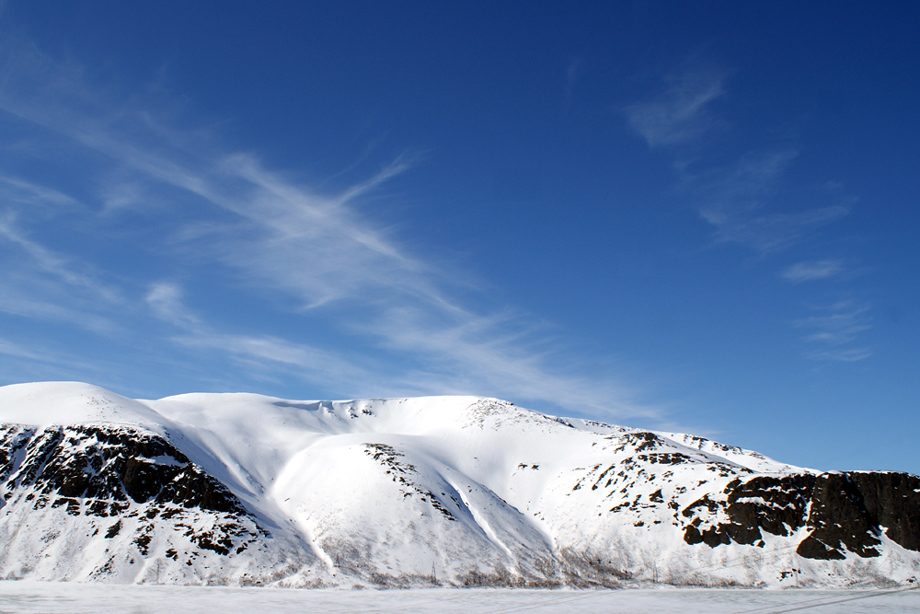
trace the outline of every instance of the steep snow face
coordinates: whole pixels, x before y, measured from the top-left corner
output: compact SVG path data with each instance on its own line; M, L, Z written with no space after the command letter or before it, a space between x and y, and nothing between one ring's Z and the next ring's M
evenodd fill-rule
M294 586L370 583L383 586L432 585L613 585L630 582L718 585L841 585L852 581L907 582L920 566L920 479L906 474L822 474L773 461L757 453L682 434L657 433L584 420L549 416L494 399L455 397L345 401L293 401L250 394L187 394L154 401L135 401L83 383L44 383L0 387L0 577L166 582L273 583Z

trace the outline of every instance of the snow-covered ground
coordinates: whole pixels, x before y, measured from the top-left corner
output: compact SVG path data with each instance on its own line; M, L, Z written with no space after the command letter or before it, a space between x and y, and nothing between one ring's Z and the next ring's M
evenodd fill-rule
M0 613L117 614L144 614L196 612L220 612L224 614L251 614L255 612L277 614L310 612L341 613L399 612L406 614L493 614L565 612L569 614L625 613L648 614L775 614L794 611L813 612L817 614L907 614L920 612L920 589L873 590L636 589L602 590L424 589L389 591L310 590L259 588L133 586L17 581L0 581Z

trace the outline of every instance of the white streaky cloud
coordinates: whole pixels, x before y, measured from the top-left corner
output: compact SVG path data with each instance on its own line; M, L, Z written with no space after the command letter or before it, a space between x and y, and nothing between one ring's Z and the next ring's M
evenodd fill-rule
M0 109L63 138L103 164L100 214L86 214L85 225L112 228L119 219L125 224L155 212L157 234L147 234L145 249L183 265L184 290L172 281L120 280L147 290L141 299L146 313L177 328L177 334L164 337L185 351L219 352L248 367L262 365L287 369L303 381L325 381L327 389L367 394L360 386L437 394L447 390L562 405L572 411L652 417L661 411L635 403L636 393L608 375L597 380L571 374L572 350L529 329L527 315L495 317L489 310L505 313L503 304L475 310L460 300L454 276L411 250L410 245L365 216L360 209L387 184L412 167L413 159L400 155L367 178L336 190L321 190L266 167L252 154L228 151L202 131L193 135L164 126L148 110L107 100L71 73L57 80L54 63L39 54L32 58L41 70L25 73L6 63L6 83L14 85L0 94ZM294 333L289 340L264 332L255 321L228 331L219 312L190 312L183 303L184 292L196 292L193 276L215 265L235 281L235 292L268 292L284 297L286 316L297 314L311 324L318 318L346 344L337 347L327 338L321 345ZM533 350L553 345L553 352ZM478 291L465 285L463 293Z
M438 273L417 258L407 255L402 247L384 231L369 224L351 204L352 200L408 168L399 159L367 181L351 187L332 197L322 197L263 168L250 156L234 156L222 166L234 181L245 180L242 197L210 194L210 202L245 217L245 223L235 228L212 228L209 248L226 263L249 271L299 296L304 306L317 306L372 290L390 295L396 292L445 306L451 305L440 294L433 279ZM373 294L366 294L365 300L372 300Z
M404 381L422 386L424 391L447 390L453 394L467 394L476 390L497 390L512 398L524 401L546 401L555 397L560 406L586 414L604 414L659 419L662 414L661 408L646 406L638 402L639 392L609 378L588 378L575 372L590 373L589 365L569 357L570 368L565 371L548 366L563 361L563 356L553 349L551 338L545 331L522 327L523 318L511 314L489 317L466 315L447 323L430 321L430 315L413 308L387 310L387 321L375 322L369 332L380 337L385 347L406 353L413 352L419 365Z
M701 218L715 227L715 240L720 243L735 243L745 245L763 254L781 251L801 242L813 231L847 216L851 211L848 205L838 204L789 212L770 211L769 206L778 199L779 185L787 167L798 155L797 151L788 149L768 152L753 152L744 156L732 167L715 169L696 175L684 172L682 189L696 194L703 203L699 210Z
M520 400L550 401L570 411L660 419L663 410L637 402L638 392L612 381L575 375L572 368L563 374L552 368L552 359L561 357L536 345L546 341L533 330L523 330L515 334L507 331L520 326L522 316L488 317L452 312L452 321L433 321L434 313L418 307L393 307L382 312L385 320L362 326L352 326L352 330L377 339L382 352L336 351L266 335L247 335L215 330L189 311L181 302L182 291L177 284L164 282L153 286L148 294L148 302L159 317L181 327L184 331L171 339L179 345L206 350L215 350L269 380L281 369L304 380L332 385L352 397L373 392L374 396L465 394L483 390ZM406 357L412 368L395 368L386 362L390 352Z
M869 358L874 354L869 348L835 348L816 350L807 353L807 357L814 360L840 362L858 362Z
M77 203L75 199L55 189L40 185L12 176L0 176L0 195L5 203L15 202L19 204L31 206L44 206L48 205L61 206L73 205Z
M30 337L25 341L0 337L0 369L4 383L15 383L42 380L73 380L75 376L92 377L100 381L108 379L114 365L87 361L85 355L75 354L56 346L55 341L43 341Z
M867 306L859 306L850 301L841 301L831 306L817 309L819 314L795 321L796 325L803 328L810 328L818 331L809 336L809 340L820 341L835 345L849 342L855 339L857 333L870 329L871 325L866 314L871 309Z
M370 179L333 198L322 198L262 168L252 156L237 155L224 158L219 166L225 176L244 181L249 190L243 197L224 195L202 178L191 179L184 173L159 175L177 186L193 186L198 195L245 218L248 224L233 226L209 226L203 236L212 251L209 255L301 298L305 306L316 307L335 301L362 300L383 315L367 333L379 340L385 347L445 364L439 374L427 373L424 392L475 391L484 387L515 398L542 401L553 399L584 410L648 415L656 412L651 408L638 409L633 392L609 382L599 387L582 378L558 376L533 356L511 352L512 344L495 342L503 330L492 317L472 314L449 299L437 285L438 270L406 255L391 239L365 223L349 205L350 200L407 168L400 159ZM212 335L184 341L191 345L215 347L223 343L237 355L249 353L263 360L270 357L256 352L260 345L233 335ZM313 361L305 354L294 352L301 367L322 364L332 379L346 381L330 372L335 365L352 372L352 363L331 360ZM411 305L416 314L411 318L399 317ZM405 385L418 388L418 384L403 379ZM282 354L292 356L292 347Z
M298 367L308 370L319 370L329 365L340 365L337 356L302 344L296 344L276 337L233 334L216 331L184 305L182 298L184 293L179 284L172 282L159 282L151 285L144 299L157 317L182 329L184 333L174 336L174 341L182 345L218 350L245 359L250 364L254 361L277 363ZM337 369L331 368L328 373L334 373Z
M336 302L357 302L376 314L359 325L350 320L339 323L346 329L356 329L415 363L422 361L441 367L434 374L428 369L423 391L434 394L447 388L469 392L488 390L493 394L546 401L566 397L566 390L586 391L585 381L553 375L550 364L535 365L533 359L509 353L507 346L495 342L508 324L489 316L473 313L456 302L442 286L448 282L441 271L407 254L393 239L368 225L349 204L350 198L400 170L399 166L385 168L377 177L332 200L321 199L261 168L249 157L235 160L255 189L247 200L258 204L247 213L252 226L242 233L237 229L209 228L212 256L247 273L249 279L260 279L299 298L306 307L317 307ZM577 405L610 411L614 408L624 409L623 391L611 386L589 401L581 400ZM352 363L322 360L325 370L339 364L346 372L354 370ZM403 378L404 385L417 390L422 383ZM328 374L340 381L345 377Z
M825 206L783 207L783 179L788 167L799 154L794 148L752 151L741 156L733 165L717 166L701 163L698 148L690 152L686 146L699 140L707 130L719 123L711 111L712 103L725 93L725 74L697 67L681 71L661 94L625 108L631 127L644 138L650 148L669 146L674 154L674 168L679 177L678 191L688 195L702 219L712 227L714 243L742 245L765 257L806 242L820 229L851 214L852 198L848 198L839 182L827 181L820 197L832 199ZM794 323L797 328L811 329L806 342L822 347L807 354L814 359L853 362L868 358L872 354L868 349L849 347L859 335L872 327L865 308L837 305ZM836 259L794 263L780 273L785 280L796 284L850 275L843 261Z
M114 215L126 209L140 207L149 205L144 199L144 191L142 187L136 183L131 181L119 181L111 181L102 187L101 194L103 205L102 213Z
M98 275L79 272L81 265L73 263L70 259L45 247L24 234L15 223L16 214L11 211L0 212L0 257L9 259L0 278L0 312L26 319L62 322L101 334L115 334L122 331L110 314L111 309L123 306L124 302L118 289L100 279Z
M858 304L850 300L844 300L829 306L813 308L817 314L795 321L796 327L812 331L805 337L806 341L819 347L806 353L809 357L814 359L853 362L870 357L872 353L867 348L851 347L857 340L860 334L872 328L870 312L870 306Z
M267 380L276 379L281 370L300 379L343 391L348 396L354 396L361 388L372 388L376 390L386 390L387 386L380 373L366 369L355 362L350 362L338 353L300 343L295 343L276 337L265 335L258 336L217 332L202 329L171 337L176 344L199 349L219 351L248 370L255 369L255 375Z
M275 336L235 333L215 329L184 305L182 299L184 292L179 284L172 282L159 282L151 286L146 296L147 303L157 317L180 328L181 332L172 336L171 341L176 345L208 352L215 351L245 369L249 375L265 381L277 381L281 373L337 390L354 397L371 390L378 396L386 395L388 391L401 390L394 384L395 374L385 372L372 357L346 357L342 351L334 351L303 343L298 343ZM408 387L417 392L433 392L419 387Z
M697 67L692 67L669 77L666 89L654 98L628 106L625 110L630 125L652 148L675 145L687 142L701 135L718 123L707 111L707 106L725 93L724 85L725 75L715 70Z
M253 155L194 149L197 143L159 124L142 111L119 110L119 127L124 127L133 116L135 123L126 138L108 122L74 115L68 108L58 113L39 113L33 105L14 104L7 98L0 98L3 108L14 115L60 133L120 164L127 171L139 173L151 192L169 187L185 191L233 215L237 223L210 227L222 231L209 233L211 255L219 254L227 264L256 269L279 284L304 295L304 305L320 305L349 296L357 289L369 286L396 286L419 297L443 301L419 273L427 268L422 261L405 256L385 232L368 224L352 206L352 202L409 168L409 162L403 155L366 181L355 184L332 196L322 195L263 168ZM130 194L131 187L118 180L105 188L105 194ZM148 199L167 200L146 195Z
M789 267L782 272L782 277L791 282L796 283L826 279L841 275L845 270L844 264L841 260L829 259L810 262L799 262Z
M32 347L26 347L21 344L0 338L0 354L17 358L25 359L38 362L57 362L56 357L51 354L44 353L37 351Z
M176 283L159 282L151 285L145 297L145 301L154 311L159 318L178 325L193 326L199 324L200 320L186 308L182 301L182 290Z
M718 215L705 211L701 212L702 217L716 227L716 238L718 242L743 244L763 253L775 252L783 250L801 242L808 233L849 215L850 209L842 204L826 207L806 210L793 213L777 213L751 216L744 212L735 212L729 213L724 210Z
M0 215L0 239L4 239L19 248L31 257L31 261L39 271L46 273L58 278L68 285L86 289L109 303L117 303L121 301L119 293L114 289L94 278L82 273L74 271L67 259L53 252L42 245L28 238L14 226L14 215L11 211Z
M123 331L113 320L105 315L89 310L82 301L72 301L68 304L65 297L56 292L42 292L42 288L33 285L26 289L18 287L5 280L0 282L0 312L24 318L68 323L83 329L106 335L116 334ZM82 304L78 307L73 305L78 302ZM37 295L45 295L43 298Z
M785 150L750 152L742 156L730 167L718 167L695 173L689 172L689 164L678 162L675 166L681 176L681 190L695 194L703 203L700 214L714 225L741 214L751 215L762 208L777 191L777 185L788 167L799 154L794 148Z

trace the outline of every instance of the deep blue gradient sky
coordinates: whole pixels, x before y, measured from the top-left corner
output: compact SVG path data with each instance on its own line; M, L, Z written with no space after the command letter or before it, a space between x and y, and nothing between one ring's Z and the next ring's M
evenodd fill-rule
M301 399L465 393L501 397L533 409L658 429L689 431L818 469L888 469L920 472L920 146L920 6L912 2L584 3L580 5L391 3L57 2L12 0L0 7L0 384L55 379L86 380L129 396L148 398L193 391L247 391Z

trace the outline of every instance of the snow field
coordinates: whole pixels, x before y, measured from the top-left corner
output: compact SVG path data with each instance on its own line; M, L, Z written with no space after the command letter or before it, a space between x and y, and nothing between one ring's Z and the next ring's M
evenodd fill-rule
M133 586L0 581L0 613L37 614L174 614L217 611L226 614L327 612L333 614L351 614L381 612L399 612L407 614L490 614L541 613L596 614L601 611L616 614L773 614L793 611L820 614L908 614L920 612L920 591L899 589L854 591L707 589L638 589L583 591L510 590L506 589L416 589L393 591L357 590L310 590L258 588Z

